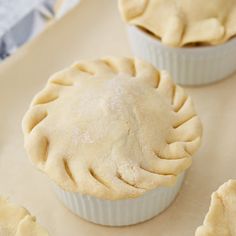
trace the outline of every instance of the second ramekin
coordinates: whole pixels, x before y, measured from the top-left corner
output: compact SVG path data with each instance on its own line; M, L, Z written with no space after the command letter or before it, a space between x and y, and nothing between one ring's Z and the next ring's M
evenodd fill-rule
M214 82L227 77L236 71L236 39L234 38L223 44L214 46L209 46L177 48L173 48L163 45L158 39L135 26L127 26L130 43L134 56L145 60L151 63L158 68L166 70L170 73L178 84L187 85L200 85Z
M175 185L171 187L160 187L156 189L150 191L139 197L131 199L119 200L105 200L86 195L83 195L79 193L65 192L62 188L55 184L54 185L54 189L58 197L64 204L68 208L74 213L84 219L92 222L98 224L112 226L123 226L135 224L145 221L152 218L160 213L168 207L175 198L180 189L184 179L185 174L183 173L178 176Z

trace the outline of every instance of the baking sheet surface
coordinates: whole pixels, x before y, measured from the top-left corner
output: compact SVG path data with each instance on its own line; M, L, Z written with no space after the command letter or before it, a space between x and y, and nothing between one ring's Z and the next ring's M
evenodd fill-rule
M156 236L188 236L193 235L196 227L201 224L210 202L210 195L217 187L230 178L236 178L236 140L235 136L236 132L236 74L216 84L195 88L187 88L188 93L192 95L198 112L202 120L204 128L203 142L199 152L195 155L193 164L189 171L182 189L174 203L161 215L151 220L141 224L129 227L117 228L99 226L85 221L69 212L57 199L51 189L51 185L47 176L36 170L29 161L23 148L23 139L21 129L21 120L34 94L43 87L49 75L79 59L96 58L106 55L131 56L127 40L124 26L120 19L115 1L107 0L85 0L68 15L50 27L35 40L21 49L13 56L0 64L0 191L1 195L8 196L17 203L29 209L32 214L36 215L39 222L46 227L53 236L74 236L83 235L90 236L94 235L111 236L139 236L143 235Z

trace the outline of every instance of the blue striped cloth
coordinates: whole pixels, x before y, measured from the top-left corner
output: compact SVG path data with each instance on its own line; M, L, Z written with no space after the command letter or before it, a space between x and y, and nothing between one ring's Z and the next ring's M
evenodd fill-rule
M42 30L45 23L48 19L54 17L54 5L56 0L0 0L0 61L12 54L15 50Z

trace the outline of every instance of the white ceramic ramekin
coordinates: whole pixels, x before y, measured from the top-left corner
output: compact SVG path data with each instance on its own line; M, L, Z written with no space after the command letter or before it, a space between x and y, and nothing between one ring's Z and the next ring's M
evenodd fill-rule
M91 196L85 195L78 193L67 192L55 184L54 185L54 189L57 195L67 208L68 208L74 213L78 215L82 218L97 224L112 226L122 226L136 224L147 220L152 218L160 213L168 207L175 198L181 187L182 183L184 179L184 173L180 174L177 179L177 180L174 186L170 187L160 187L156 189L150 191L139 197L131 199L119 200L104 200L96 198Z
M198 85L210 83L223 79L230 75L236 71L236 39L234 38L223 44L214 46L207 46L187 48L173 48L163 45L158 39L135 26L127 26L130 43L134 56L145 60L151 63L158 68L166 70L172 75L176 83L184 85Z

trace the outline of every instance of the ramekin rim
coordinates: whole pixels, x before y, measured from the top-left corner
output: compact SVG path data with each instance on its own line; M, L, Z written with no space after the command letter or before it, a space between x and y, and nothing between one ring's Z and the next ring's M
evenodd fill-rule
M212 51L217 49L221 49L227 46L231 46L235 44L236 47L236 36L228 40L224 43L218 45L214 45L194 47L171 47L162 43L159 39L152 35L145 32L137 26L135 25L128 25L128 28L135 30L137 32L148 39L150 41L151 41L159 46L160 46L168 50L175 51L183 51L188 53L188 52L190 53L206 52Z

